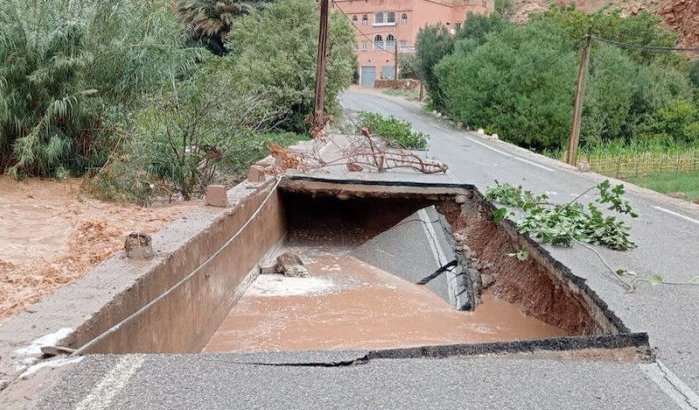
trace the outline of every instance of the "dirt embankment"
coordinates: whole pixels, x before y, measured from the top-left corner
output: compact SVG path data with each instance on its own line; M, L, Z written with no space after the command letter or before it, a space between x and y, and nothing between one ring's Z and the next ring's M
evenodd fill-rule
M679 38L677 46L682 47L699 47L699 1L695 0L557 0L553 2L549 0L514 0L515 10L514 21L520 23L526 21L529 15L547 10L550 5L554 3L562 5L574 3L576 8L585 12L592 13L609 6L619 9L622 15L634 15L644 10L648 10L661 16L664 22L678 33Z
M197 201L147 208L107 203L90 198L80 192L80 180L62 182L53 180L31 180L19 182L0 175L0 322L59 287L80 277L92 267L108 258L121 249L125 234L134 231L154 232L201 204Z
M699 0L670 0L662 3L659 9L659 13L667 24L673 28L680 36L678 46L683 47L699 47Z

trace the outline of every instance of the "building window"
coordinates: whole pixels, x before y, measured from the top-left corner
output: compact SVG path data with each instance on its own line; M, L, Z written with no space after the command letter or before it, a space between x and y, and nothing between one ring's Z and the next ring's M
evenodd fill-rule
M396 17L395 12L378 12L374 14L374 26L387 26L396 24Z
M358 21L358 18L355 14L352 18L353 25L354 23L355 25Z
M367 51L368 49L368 42L366 41L362 41L361 46L361 51Z
M362 25L368 25L368 17L367 15L363 15L362 20Z
M391 50L395 48L395 44L396 44L395 38L392 34L388 34L386 38L385 48Z
M376 35L374 38L374 49L383 49L384 46L383 39L381 35Z
M405 25L408 21L408 17L406 13L403 13L401 16L401 23Z

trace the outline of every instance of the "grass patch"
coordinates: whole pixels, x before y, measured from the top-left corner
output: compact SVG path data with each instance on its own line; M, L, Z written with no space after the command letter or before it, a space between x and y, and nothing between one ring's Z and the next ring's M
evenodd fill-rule
M578 155L578 161L584 161L588 162L592 171L612 177L625 179L636 178L659 173L682 173L699 171L699 145L653 142L636 142L624 143L622 140L580 147ZM541 154L563 161L566 155L564 149L554 151L545 151Z
M376 113L360 112L357 132L364 128L369 129L370 133L383 139L390 147L422 150L426 148L428 136L424 133L413 131L411 125L407 122L398 119L392 116L387 117Z
M673 172L655 173L642 177L628 178L628 181L635 184L664 194L673 193L681 193L685 195L687 199L693 202L699 200L699 171L693 171L691 172ZM675 196L682 196L680 195L672 195Z
M404 98L411 101L419 101L419 89L388 89L384 91L383 90L383 94L391 96L395 96Z

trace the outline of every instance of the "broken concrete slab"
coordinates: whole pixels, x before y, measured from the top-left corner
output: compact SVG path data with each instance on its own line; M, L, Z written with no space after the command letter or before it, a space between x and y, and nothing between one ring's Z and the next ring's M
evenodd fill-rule
M475 308L477 293L474 286L475 276L480 276L476 270L466 268L456 246L449 224L433 205L421 209L407 217L391 228L369 240L354 251L353 256L367 263L414 283L424 285L458 310L471 310Z
M277 257L274 264L267 266L263 266L259 269L261 274L282 274L288 277L299 277L306 278L311 276L304 266L303 262L297 254L290 252L284 252Z

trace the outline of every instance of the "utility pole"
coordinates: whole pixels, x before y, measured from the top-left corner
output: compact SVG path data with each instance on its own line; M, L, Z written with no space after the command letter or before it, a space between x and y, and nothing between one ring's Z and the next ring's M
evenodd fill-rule
M589 50L591 38L591 31L588 29L582 49L578 73L576 89L574 97L572 117L567 148L566 163L575 166L580 136L581 120L585 87L587 67L589 60Z
M394 61L394 80L398 80L398 67L399 53L398 44L398 40L396 37L395 42Z
M324 127L324 105L325 91L324 87L325 83L327 47L329 0L320 0L320 25L318 41L317 62L316 82L311 134L314 138L318 136Z

